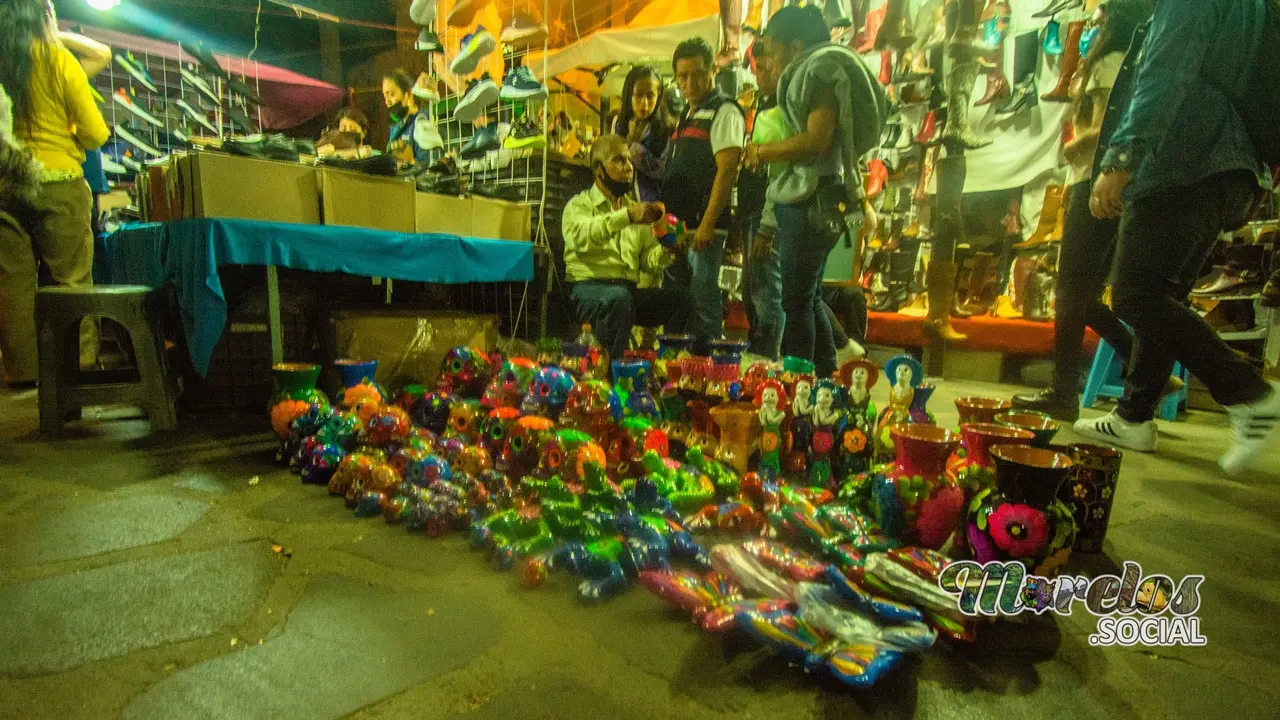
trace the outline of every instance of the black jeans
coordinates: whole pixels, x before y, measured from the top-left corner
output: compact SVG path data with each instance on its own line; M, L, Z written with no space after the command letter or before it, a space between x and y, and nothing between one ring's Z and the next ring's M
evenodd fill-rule
M595 338L609 353L611 358L621 359L629 346L632 326L658 327L662 325L667 333L678 333L684 330L689 313L690 305L688 292L680 288L653 288L637 289L634 284L621 281L583 281L571 285L570 294L579 321L592 324Z
M1223 230L1241 226L1258 187L1252 172L1236 171L1213 175L1193 186L1169 188L1131 201L1120 224L1116 282L1113 288L1114 307L1119 317L1132 327L1136 335L1125 395L1117 408L1121 418L1134 423L1150 420L1174 362L1179 362L1205 385L1215 400L1225 406L1257 402L1269 391L1259 372L1237 355L1185 302L1203 264Z
M851 338L860 345L865 345L868 319L866 299L862 289L835 285L822 287L822 300L831 325L835 346L837 350L846 346Z
M1120 221L1096 219L1090 212L1089 199L1092 187L1091 181L1083 181L1071 187L1060 250L1055 306L1056 310L1053 389L1059 395L1076 396L1080 389L1081 351L1086 326L1091 327L1127 361L1132 353L1132 335L1112 309L1102 302L1101 297L1116 251L1116 237Z

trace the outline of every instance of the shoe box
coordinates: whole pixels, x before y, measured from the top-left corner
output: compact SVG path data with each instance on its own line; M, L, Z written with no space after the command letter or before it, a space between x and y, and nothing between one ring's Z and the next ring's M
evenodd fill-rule
M321 218L315 168L297 163L267 160L209 152L191 154L177 159L176 170L167 174L175 177L173 188L176 202L172 202L175 218L226 218L306 224L319 224Z
M379 176L321 167L317 172L324 225L349 226L408 233L416 232L415 198L416 186L405 178Z
M431 388L435 386L444 356L451 348L461 345L474 346L486 352L496 349L499 338L497 317L457 312L444 312L406 309L402 310L336 310L330 313L321 341L325 357L357 357L379 361L378 380L384 387L393 388L416 382Z
M467 198L431 193L417 192L416 197L416 232L453 234L469 237L524 242L532 241L532 216L530 206L526 204L483 197L476 195Z

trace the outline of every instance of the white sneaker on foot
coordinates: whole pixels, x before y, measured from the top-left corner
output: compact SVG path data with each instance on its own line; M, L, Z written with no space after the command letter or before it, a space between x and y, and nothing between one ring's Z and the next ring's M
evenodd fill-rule
M866 356L865 348L850 338L846 346L837 350L837 367L841 367L846 363L852 360L861 358Z
M1076 433L1104 444L1146 453L1156 452L1158 433L1154 421L1149 420L1143 423L1131 423L1121 417L1114 411L1100 418L1078 420L1073 427Z
M1233 432L1233 445L1221 458L1219 464L1224 473L1229 476L1235 475L1247 469L1266 445L1273 439L1280 427L1280 382L1270 382L1270 395L1253 404L1228 406L1227 411L1231 421Z

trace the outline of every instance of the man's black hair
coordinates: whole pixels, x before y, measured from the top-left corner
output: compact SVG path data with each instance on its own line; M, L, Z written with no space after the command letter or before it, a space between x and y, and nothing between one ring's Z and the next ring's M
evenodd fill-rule
M714 56L710 44L699 35L679 43L673 55L673 69L677 62L683 59L702 58L707 68L712 69Z
M788 47L797 42L806 49L830 40L830 33L820 10L814 5L801 6L786 6L777 11L770 19L763 34Z

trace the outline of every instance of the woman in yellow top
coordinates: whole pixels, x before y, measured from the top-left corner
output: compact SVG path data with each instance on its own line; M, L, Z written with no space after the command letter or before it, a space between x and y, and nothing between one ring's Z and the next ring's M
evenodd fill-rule
M0 6L0 82L13 101L14 136L40 162L40 189L31 203L0 197L0 345L9 386L32 386L38 374L34 304L37 281L37 258L46 264L55 283L71 286L92 284L93 237L91 229L92 195L81 168L87 150L100 148L108 138L108 129L92 97L85 70L59 38L52 5L48 0L6 0ZM82 341L82 358L93 349Z

